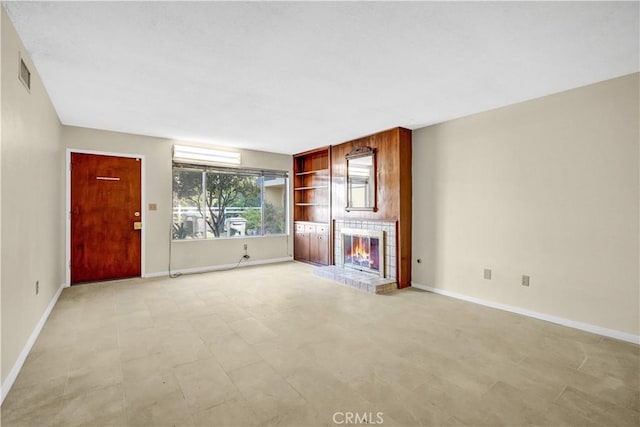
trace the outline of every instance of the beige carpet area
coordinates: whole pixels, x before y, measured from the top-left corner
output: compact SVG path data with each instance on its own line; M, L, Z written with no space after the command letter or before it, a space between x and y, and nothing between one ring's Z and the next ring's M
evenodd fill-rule
M348 420L388 426L492 425L640 426L639 346L413 289L398 291L386 296L364 293L315 276L310 265L291 262L169 279L140 279L65 288L2 408L2 426L288 426L349 425Z

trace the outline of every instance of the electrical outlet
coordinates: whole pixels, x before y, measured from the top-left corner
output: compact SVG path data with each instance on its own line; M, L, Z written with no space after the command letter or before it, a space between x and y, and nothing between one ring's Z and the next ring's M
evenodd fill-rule
M38 295L39 293L39 281L36 281L35 284L35 294Z
M490 269L484 269L484 279L489 280L493 279L492 278L492 270Z
M527 275L523 275L522 278L521 285L524 286L530 286L530 277Z

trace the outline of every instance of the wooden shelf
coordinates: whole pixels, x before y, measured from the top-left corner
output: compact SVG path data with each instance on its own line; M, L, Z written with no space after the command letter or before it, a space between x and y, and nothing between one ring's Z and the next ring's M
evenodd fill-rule
M323 185L319 186L314 186L300 187L294 188L294 191L308 190L317 189L327 189L330 187L327 185Z
M328 173L330 171L327 169L318 169L314 170L298 172L295 173L296 176L300 176L312 174Z

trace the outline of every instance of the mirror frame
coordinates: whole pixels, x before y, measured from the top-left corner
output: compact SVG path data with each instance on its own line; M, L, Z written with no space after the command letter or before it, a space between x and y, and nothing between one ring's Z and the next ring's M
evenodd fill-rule
M349 212L352 211L370 211L377 212L377 161L376 150L373 148L364 146L360 146L353 149L352 151L345 155L346 163L346 183L345 187L346 191L346 204L345 211ZM351 160L370 156L372 157L373 201L373 205L364 207L350 207L350 198L349 165L349 161Z

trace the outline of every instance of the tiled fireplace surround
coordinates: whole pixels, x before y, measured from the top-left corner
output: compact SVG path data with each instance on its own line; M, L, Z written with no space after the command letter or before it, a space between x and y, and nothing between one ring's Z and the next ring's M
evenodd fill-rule
M389 292L397 288L396 279L396 253L396 221L379 221L348 219L335 219L333 228L334 248L334 255L335 265L315 268L315 273L322 277L328 278L348 286L363 290L368 292L380 294ZM382 278L370 273L361 272L350 268L345 268L342 264L342 244L341 229L345 229L384 230L385 248L385 277Z

